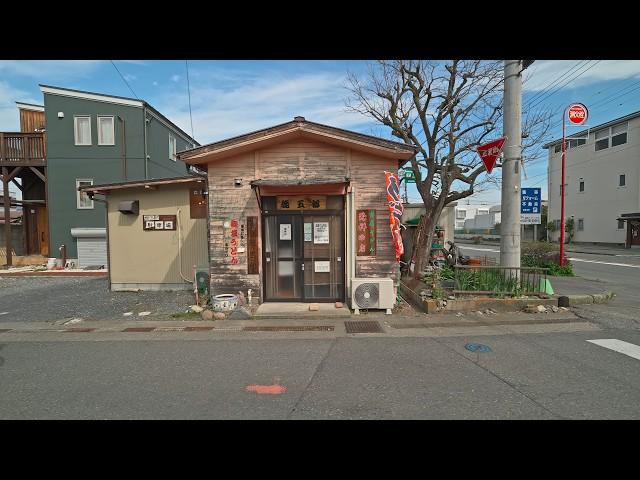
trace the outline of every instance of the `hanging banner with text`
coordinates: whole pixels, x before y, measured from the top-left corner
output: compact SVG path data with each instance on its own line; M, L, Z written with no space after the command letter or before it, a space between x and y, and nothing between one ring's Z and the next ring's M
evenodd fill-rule
M357 210L356 239L357 256L376 256L376 211L372 209L373 210Z
M520 223L524 225L529 224L541 224L541 188L521 188L521 219Z
M385 176L387 197L387 201L389 210L390 226L395 248L396 261L399 261L401 256L404 252L404 249L401 234L401 222L403 210L403 205L400 197L399 182L398 175L394 173L385 171Z

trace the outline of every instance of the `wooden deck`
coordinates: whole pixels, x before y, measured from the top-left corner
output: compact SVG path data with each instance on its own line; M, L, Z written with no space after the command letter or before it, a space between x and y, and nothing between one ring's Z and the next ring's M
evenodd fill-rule
M5 166L46 166L46 143L44 133L14 133L0 132L0 165Z

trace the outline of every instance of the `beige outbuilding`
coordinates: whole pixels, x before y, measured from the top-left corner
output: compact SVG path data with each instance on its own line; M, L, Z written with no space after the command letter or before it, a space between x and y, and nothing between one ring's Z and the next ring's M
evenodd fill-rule
M125 182L112 184L92 185L78 188L99 201L102 195L107 208L107 243L110 289L116 291L139 290L173 290L192 289L194 285L194 269L203 268L208 272L207 227L207 196L206 177L188 176L168 179Z

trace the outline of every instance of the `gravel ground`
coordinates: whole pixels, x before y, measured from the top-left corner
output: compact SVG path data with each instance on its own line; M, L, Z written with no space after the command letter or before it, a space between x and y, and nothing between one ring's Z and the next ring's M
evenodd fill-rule
M108 278L84 277L60 277L56 278L36 277L22 277L20 278L0 278L0 322L19 321L53 322L65 319L80 318L87 320L106 320L141 319L150 320L171 319L171 314L181 312L196 302L191 291L160 292L111 292L108 288ZM150 315L139 317L136 313L149 310ZM135 312L133 317L123 317L124 312Z

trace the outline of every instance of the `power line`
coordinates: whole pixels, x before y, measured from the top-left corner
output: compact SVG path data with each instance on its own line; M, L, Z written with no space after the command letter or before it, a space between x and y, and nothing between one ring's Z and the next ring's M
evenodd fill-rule
M564 74L552 81L545 86L536 94L531 98L527 100L523 106L523 109L526 109L528 105L530 105L533 101L541 96L553 86L560 82L563 78L576 69L578 65L584 62L589 62L584 60L580 60L566 71Z
M111 63L114 67L124 82L136 98L139 99L139 98L134 91L125 78L119 70L113 61L114 60L110 60Z
M185 60L187 79L188 94L189 108L191 126L192 134L192 138L195 141L194 129L193 124L192 114L191 101L190 90L189 75L188 62L189 61Z
M598 60L590 66L576 75L566 80L560 85L552 92L545 96L540 99L531 106L530 104L528 108L534 108L542 103L552 96L554 95L568 84L574 80L575 80L597 65L602 60ZM585 66L584 64L581 68Z

